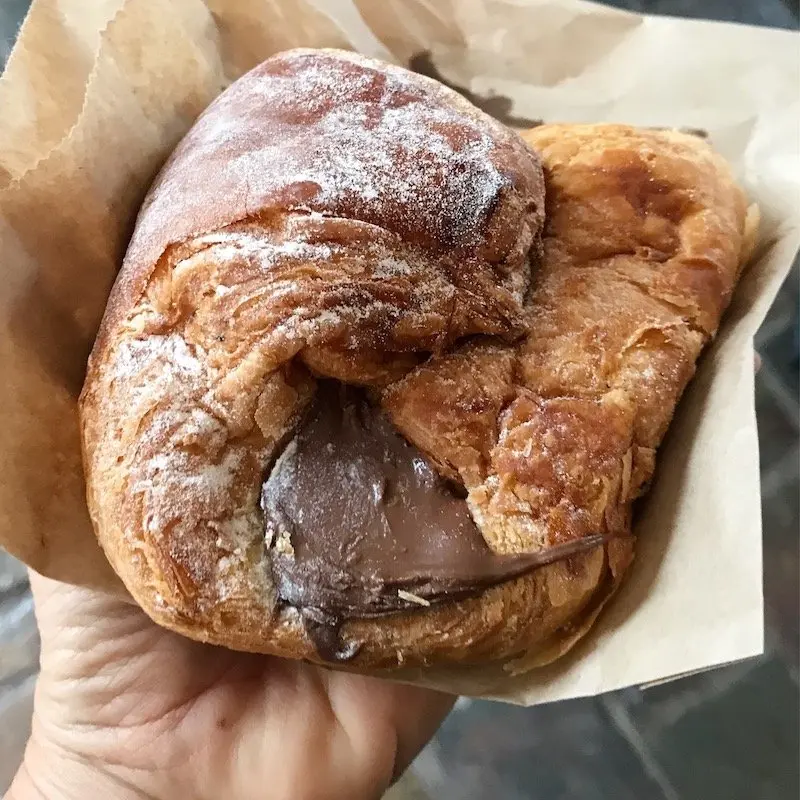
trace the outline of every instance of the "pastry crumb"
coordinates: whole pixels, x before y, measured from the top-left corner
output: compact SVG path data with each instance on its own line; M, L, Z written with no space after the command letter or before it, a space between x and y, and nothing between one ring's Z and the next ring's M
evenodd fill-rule
M412 593L402 590L398 590L398 597L406 601L415 603L428 608L431 604L428 600Z
M294 557L294 549L290 539L290 535L288 531L281 531L273 542L273 549L280 554Z

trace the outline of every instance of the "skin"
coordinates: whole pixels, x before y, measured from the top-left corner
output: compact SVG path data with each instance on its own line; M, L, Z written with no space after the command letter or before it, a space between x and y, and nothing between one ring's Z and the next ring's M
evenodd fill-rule
M6 800L55 800L92 797L126 800L130 798L270 800L355 800L379 798L437 729L455 698L434 692L271 657L239 653L194 642L158 627L137 607L104 594L59 583L31 573L31 582L42 643L41 672L36 689L32 731L23 762Z

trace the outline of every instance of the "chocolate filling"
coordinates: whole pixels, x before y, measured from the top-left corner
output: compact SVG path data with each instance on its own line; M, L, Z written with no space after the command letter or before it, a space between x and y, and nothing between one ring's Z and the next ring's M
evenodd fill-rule
M400 436L388 418L370 403L363 391L329 380L320 382L313 403L263 485L261 500L276 586L281 601L300 609L308 632L324 659L345 660L355 655L358 645L342 646L337 628L348 619L372 617L470 596L533 568L596 546L604 540L599 535L534 553L510 556L499 556L489 548L471 516L461 489L441 478L419 450Z

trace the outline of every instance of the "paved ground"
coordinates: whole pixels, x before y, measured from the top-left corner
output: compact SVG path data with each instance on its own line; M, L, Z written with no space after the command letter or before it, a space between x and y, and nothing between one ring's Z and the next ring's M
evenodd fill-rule
M798 522L800 518L798 493L800 452L798 448L798 269L796 265L757 339L765 364L757 379L757 403L762 459L767 653L762 658L643 692L633 689L596 698L531 709L463 700L402 782L389 794L393 800L476 800L488 797L507 800L795 800L800 794L799 649L800 643ZM38 645L24 572L18 564L0 552L0 791L4 791L17 765L28 730ZM615 4L634 9L685 16L699 16L797 28L797 1L767 0L631 0ZM3 63L28 0L0 0L0 67Z

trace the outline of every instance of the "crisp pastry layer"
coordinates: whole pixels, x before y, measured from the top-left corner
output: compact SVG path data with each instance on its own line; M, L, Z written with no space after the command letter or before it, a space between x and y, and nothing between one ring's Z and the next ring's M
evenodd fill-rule
M433 81L358 56L331 51L294 51L274 57L233 85L203 115L172 156L148 195L92 356L81 403L89 504L100 543L135 599L157 622L192 637L241 649L315 660L342 658L361 670L434 663L475 663L537 652L560 653L585 631L631 561L630 508L652 475L656 450L703 345L713 336L752 238L743 195L724 163L703 140L683 134L611 126L541 126L521 139ZM335 614L335 646L324 648L314 625L330 623L331 608L305 608L292 591L280 564L299 565L290 524L271 532L263 486L307 420L322 378L360 387L432 472L462 490L469 514L492 558L573 554L455 594L387 596L383 580L377 613Z

